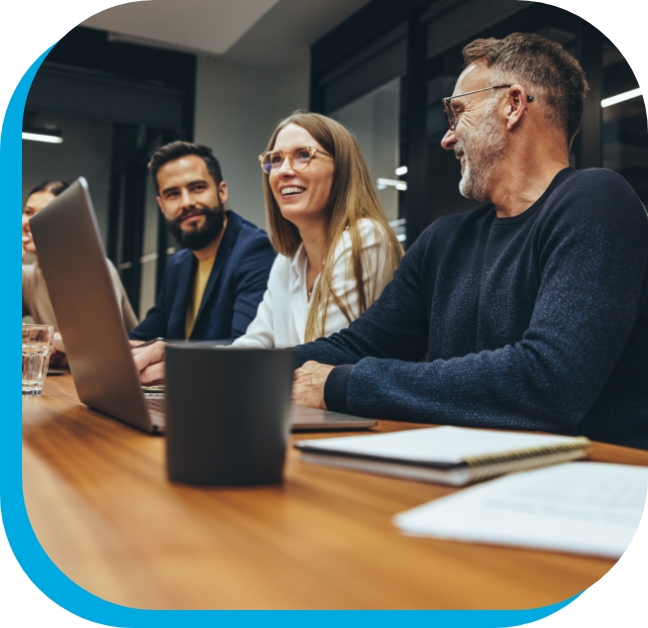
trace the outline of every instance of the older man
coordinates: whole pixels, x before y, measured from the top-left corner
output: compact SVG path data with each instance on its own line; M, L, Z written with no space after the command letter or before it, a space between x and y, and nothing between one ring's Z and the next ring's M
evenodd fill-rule
M467 67L459 77L453 96L443 100L449 128L441 144L462 162L461 194L487 203L473 212L443 217L430 226L412 246L380 299L345 331L300 347L302 367L296 371L293 393L295 403L378 418L496 428L534 430L585 435L598 440L648 449L648 218L639 199L621 176L603 169L576 170L569 168L569 148L579 128L587 85L581 66L558 45L539 36L515 33L503 39L476 40L463 49Z

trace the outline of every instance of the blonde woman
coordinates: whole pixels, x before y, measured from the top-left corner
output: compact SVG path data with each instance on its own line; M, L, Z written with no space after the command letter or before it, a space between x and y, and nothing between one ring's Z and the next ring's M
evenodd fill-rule
M346 327L375 301L390 280L403 254L402 248L384 216L362 154L352 134L339 123L320 114L297 112L278 124L268 144L267 151L260 156L262 170L268 228L273 245L279 254L271 270L266 293L255 318L244 335L233 343L239 347L292 347L338 331Z
M245 334L234 341L233 347L286 348L329 335L346 327L375 301L391 278L403 254L402 248L381 210L370 175L359 148L351 133L334 120L315 113L297 112L278 124L268 144L267 151L260 156L263 180L268 228L272 244L279 253L272 267L263 300ZM158 342L142 349L134 348L134 359L144 385L164 382L164 342Z

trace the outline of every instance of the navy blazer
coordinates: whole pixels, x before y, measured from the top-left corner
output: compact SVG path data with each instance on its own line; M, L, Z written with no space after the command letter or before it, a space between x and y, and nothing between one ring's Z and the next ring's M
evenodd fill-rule
M233 340L244 334L249 324L254 318L267 286L269 273L276 255L265 232L228 209L227 214L228 220L205 291L190 339L201 340ZM184 339L187 308L192 295L195 275L198 263L197 259L191 250L183 249L172 256L167 265L164 275L161 290L154 307L150 309L145 318L130 334L130 339L145 340L160 337L171 339Z

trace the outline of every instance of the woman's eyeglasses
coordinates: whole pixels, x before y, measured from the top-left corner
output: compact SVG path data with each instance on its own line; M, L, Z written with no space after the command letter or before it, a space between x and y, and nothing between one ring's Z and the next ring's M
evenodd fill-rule
M473 94L493 89L509 88L513 85L500 85L488 87L462 94L454 96L443 98L441 102L442 102L447 123L450 130L454 131L456 128L458 120L450 102L451 100ZM530 95L527 95L527 102L533 102L534 97Z
M295 170L304 170L310 164L316 153L333 158L329 154L319 150L314 147L307 146L297 148L289 152L277 151L270 151L258 156L262 170L267 174L276 173L281 167L286 157L288 157L291 167Z

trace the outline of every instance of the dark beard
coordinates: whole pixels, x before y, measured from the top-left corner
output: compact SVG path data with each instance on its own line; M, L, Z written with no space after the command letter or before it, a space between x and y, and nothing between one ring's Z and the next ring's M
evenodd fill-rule
M167 226L180 245L194 251L203 249L213 242L219 235L222 230L225 217L225 212L224 208L221 204L215 208L208 208L203 211L205 218L204 224L201 228L188 231L181 230L180 222L189 212L184 210L181 215L172 220L166 220Z

